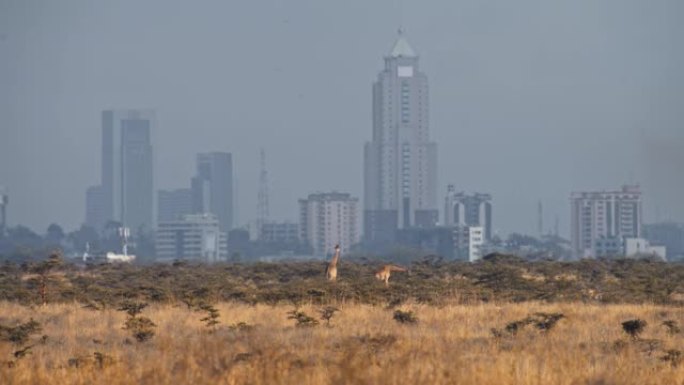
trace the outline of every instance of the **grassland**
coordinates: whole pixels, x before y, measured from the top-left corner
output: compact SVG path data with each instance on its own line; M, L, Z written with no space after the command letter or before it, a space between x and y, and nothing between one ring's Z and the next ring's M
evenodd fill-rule
M49 304L45 306L26 306L8 302L0 303L0 325L12 326L34 319L43 327L22 344L0 341L0 384L400 384L680 384L684 383L684 365L679 365L684 335L662 325L665 320L683 320L684 309L672 306L622 304L562 303L488 303L436 306L407 301L398 308L413 313L418 320L414 324L397 322L392 318L396 309L355 303L340 304L329 325L319 317L320 305L304 304L298 310L318 320L318 326L295 326L297 321L288 317L294 306L223 302L213 305L220 315L218 324L211 326L200 320L208 314L181 304L152 304L140 313L156 324L154 337L139 343L123 328L127 315L113 308L95 310L76 303ZM512 332L505 327L538 312L565 315L552 327L544 331L531 323ZM643 319L647 324L642 334L631 337L623 331L621 323L631 319ZM23 357L17 358L13 353L27 346L32 346Z
M632 260L589 260L574 262L529 262L510 256L492 255L477 263L448 262L430 257L410 263L410 272L393 275L387 288L372 276L381 261L342 261L337 283L324 280L324 262L304 262L198 265L181 262L170 265L110 265L74 266L57 257L20 264L0 264L0 384L481 384L636 384L684 384L684 265ZM645 329L626 333L621 323L632 320L646 321ZM327 323L319 312L330 305L339 309Z

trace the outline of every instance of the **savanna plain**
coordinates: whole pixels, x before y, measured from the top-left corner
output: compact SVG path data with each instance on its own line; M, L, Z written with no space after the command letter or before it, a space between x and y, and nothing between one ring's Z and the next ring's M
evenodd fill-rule
M103 266L88 271L59 267L31 271L30 266L6 268L0 282L0 384L571 384L684 384L683 358L684 336L679 326L684 314L676 289L657 279L679 275L681 269L650 263L572 265L562 266L500 261L476 266L431 265L417 266L412 274L392 278L389 289L369 278L355 287L347 277L334 284L302 273L290 282L276 277L230 285L232 267L193 270L190 266L140 268ZM626 298L642 292L650 299L604 301L601 293L614 293L618 285L636 285L627 278L635 275L648 285L624 290ZM582 297L510 298L497 289L530 291L538 293L587 293ZM432 302L419 285L428 271L436 283L459 282L457 287L428 286L440 300ZM113 279L105 290L94 286L111 275L122 274L141 285L124 284L122 279ZM497 285L477 283L482 271L499 271ZM268 271L282 271L282 267L266 265L246 268ZM318 265L293 265L300 273ZM150 290L146 277L152 277L158 290ZM221 290L210 278L223 276ZM348 265L348 269L366 270L363 265ZM499 288L501 282L524 286ZM665 269L646 283L654 270ZM237 289L255 291L235 295ZM204 279L183 280L196 275ZM635 274L621 276L627 269ZM92 285L88 291L79 285Z

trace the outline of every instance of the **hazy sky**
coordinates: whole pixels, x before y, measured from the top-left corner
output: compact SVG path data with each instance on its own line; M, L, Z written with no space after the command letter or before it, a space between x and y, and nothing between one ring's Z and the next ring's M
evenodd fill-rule
M440 203L449 182L460 190L489 192L494 195L495 230L535 232L537 200L543 200L547 229L558 214L564 236L569 228L569 192L580 189L611 189L625 182L641 182L646 193L645 219L684 219L684 22L684 3L680 0L420 0L344 0L180 1L160 0L0 0L0 183L10 191L9 221L43 231L53 221L71 230L83 222L85 188L100 181L101 110L115 108L154 108L159 119L154 140L156 188L188 187L197 151L232 151L238 179L240 223L253 220L256 210L260 147L266 148L271 184L271 210L273 218L297 220L297 199L311 192L337 189L362 197L363 144L371 137L371 86L402 23L430 81L431 136L438 142Z

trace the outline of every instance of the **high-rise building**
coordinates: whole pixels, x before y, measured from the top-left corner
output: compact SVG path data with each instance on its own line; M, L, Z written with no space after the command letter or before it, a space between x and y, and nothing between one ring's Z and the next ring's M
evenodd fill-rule
M312 247L315 256L324 256L338 244L345 250L356 244L360 241L359 217L358 212L358 198L354 198L348 193L331 192L333 193L324 193L310 194L307 199L300 199L300 239Z
M227 241L227 234L219 230L219 223L217 217L212 214L190 214L174 220L159 222L157 227L155 244L158 261L171 261L177 259L190 259L210 263L224 261L228 258Z
M8 196L4 187L0 186L0 237L4 236L6 229L7 225L6 212L9 201Z
M639 186L624 185L620 191L577 192L571 193L571 240L573 251L576 257L595 257L597 253L597 242L604 245L608 239L616 239L617 244L622 244L625 238L641 238L642 210L642 196Z
M157 210L157 222L166 222L179 219L186 215L193 213L193 208L192 189L176 189L174 190L159 190L157 198L158 209Z
M153 161L151 139L152 131L155 124L154 112L147 110L107 110L102 113L102 181L104 209L107 219L117 221L136 232L140 230L148 231L153 228L153 202L154 198L153 181Z
M491 240L492 232L492 198L490 194L477 193L470 195L460 192L456 192L453 185L449 185L445 202L444 224L447 226L462 225L482 227L484 231L484 239L487 241Z
M234 200L233 169L232 154L223 152L211 152L209 153L202 153L197 155L197 166L196 175L192 180L192 189L193 211L196 213L213 213L218 219L221 231L226 232L231 230L233 226L234 216L234 209L233 204Z
M420 227L427 228L435 226L438 220L437 197L437 145L429 139L429 114L428 78L419 68L419 58L400 31L397 41L389 54L385 58L385 67L379 74L373 86L373 127L372 140L365 145L364 156L364 229L365 239L368 244L385 244L394 242L397 228Z
M100 185L89 187L86 192L86 211L85 224L98 231L102 231L110 217L107 211L107 203L105 199L105 195L104 188Z

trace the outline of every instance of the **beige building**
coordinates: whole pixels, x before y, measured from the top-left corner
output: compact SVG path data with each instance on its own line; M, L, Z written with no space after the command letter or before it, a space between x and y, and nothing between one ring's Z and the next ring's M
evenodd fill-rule
M597 244L606 239L617 239L620 245L625 238L641 238L642 204L642 198L639 186L625 185L619 191L576 192L571 195L571 240L574 253L576 257L595 257L599 254Z
M220 231L219 220L214 214L191 214L175 220L160 222L156 232L156 245L157 261L168 262L178 259L193 260L209 263L226 261L228 256L226 233Z
M360 242L359 200L346 193L331 192L333 193L322 193L310 194L307 199L300 199L300 239L311 246L315 256L324 256L331 252L336 244L340 245L343 251Z
M437 144L431 140L429 133L429 88L427 75L420 69L418 56L401 31L392 49L384 59L384 68L379 73L373 87L373 110L372 139L364 146L364 229L365 239L368 244L387 245L394 243L397 229L414 227L429 228L436 226L438 222L437 187Z

